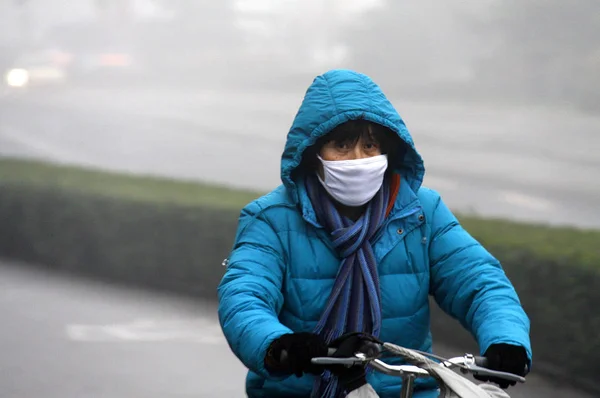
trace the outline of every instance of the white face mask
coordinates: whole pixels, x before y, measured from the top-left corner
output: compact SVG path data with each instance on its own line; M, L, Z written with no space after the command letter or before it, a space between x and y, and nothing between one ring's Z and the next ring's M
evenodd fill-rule
M384 175L388 165L387 154L367 158L352 160L327 161L318 156L323 166L324 176L324 180L318 175L319 180L326 190L335 200L344 205L355 207L364 205L372 199L382 186Z

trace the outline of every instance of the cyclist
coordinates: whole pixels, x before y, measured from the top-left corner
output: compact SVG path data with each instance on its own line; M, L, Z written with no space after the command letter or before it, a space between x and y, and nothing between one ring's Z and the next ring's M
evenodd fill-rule
M245 388L249 397L282 397L335 396L348 391L335 374L311 364L311 357L326 355L328 344L349 332L364 332L400 346L432 352L428 296L432 295L442 309L456 319L475 336L483 354L489 357L491 369L521 374L532 358L529 336L529 320L514 289L497 260L462 227L436 191L423 186L424 164L402 119L380 88L367 75L338 68L316 77L308 89L289 132L281 161L281 186L247 205L241 212L237 233L225 274L218 288L220 324L232 351L249 369ZM381 398L399 396L400 379L370 372L365 378ZM436 397L436 383L431 379L419 379L415 388L415 397ZM288 361L280 361L281 351L287 352ZM506 389L505 381L493 380Z

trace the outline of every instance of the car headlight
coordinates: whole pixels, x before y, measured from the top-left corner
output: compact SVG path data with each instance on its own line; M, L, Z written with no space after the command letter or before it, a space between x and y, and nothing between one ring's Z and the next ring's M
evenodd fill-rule
M22 87L26 86L29 82L29 74L27 70L23 69L11 69L6 73L5 80L7 85L11 87Z

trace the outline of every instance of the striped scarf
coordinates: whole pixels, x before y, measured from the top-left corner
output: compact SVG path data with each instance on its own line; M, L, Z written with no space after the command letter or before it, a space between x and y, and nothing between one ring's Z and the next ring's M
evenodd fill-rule
M385 181L380 190L368 204L362 216L355 222L339 214L333 202L315 176L307 176L306 181L307 192L319 221L330 235L334 246L342 260L338 272L331 294L314 332L320 335L328 343L347 332L363 332L378 336L381 328L381 311L379 281L376 261L370 240L377 232L385 219L389 196L389 182ZM338 387L337 378L333 377L327 370L321 377L316 380L311 397L335 398L343 395L343 391Z

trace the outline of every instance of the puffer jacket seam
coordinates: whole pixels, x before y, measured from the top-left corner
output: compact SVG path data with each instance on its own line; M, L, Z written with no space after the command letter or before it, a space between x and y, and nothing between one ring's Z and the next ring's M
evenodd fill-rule
M387 273L379 274L379 278L389 278L393 277L410 275L429 274L429 272L425 270L426 271L410 272L403 272ZM296 276L292 276L291 279L301 281L322 281L331 280L329 281L335 280L335 277L313 277L315 278L308 277Z
M461 247L459 249L452 251L444 253L444 255L434 263L431 265L434 267L441 262L445 261L450 257L460 253L466 250L468 250L479 245L479 243L475 242L474 242L469 245Z
M369 93L369 88L365 79L361 78L360 81L361 85L365 91L365 93ZM373 102L372 92L370 96L369 94L367 97L369 102L368 107L368 109L374 109L373 103L374 101Z
M340 113L331 88L331 85L327 77L328 76L323 75L324 80L327 87L327 91L331 99L333 105L335 109L335 114L337 115Z
M267 211L274 208L290 208L294 209L295 205L285 203L281 203L273 204L263 207L257 202L253 202L259 207L259 211L253 213L251 217L253 218L246 223L246 224L240 232L240 237L245 232L248 227ZM269 219L266 217L262 218L266 221ZM273 226L269 220L268 223L271 226ZM274 232L277 232L278 230L274 228Z

